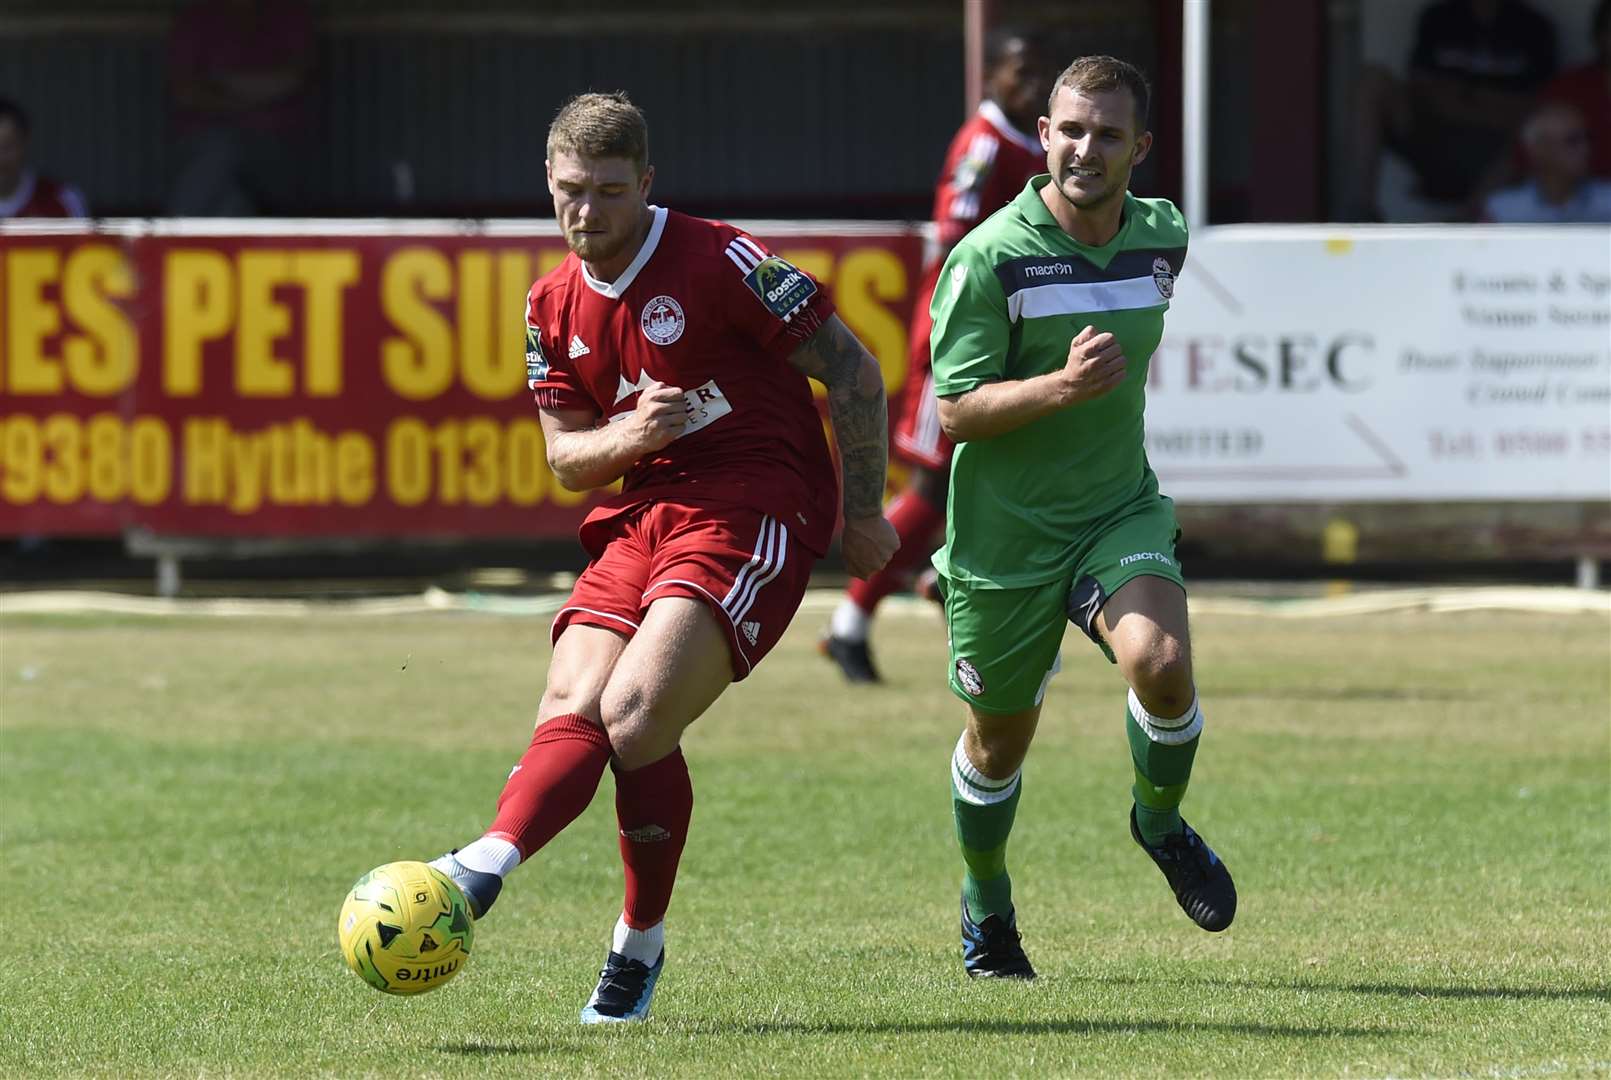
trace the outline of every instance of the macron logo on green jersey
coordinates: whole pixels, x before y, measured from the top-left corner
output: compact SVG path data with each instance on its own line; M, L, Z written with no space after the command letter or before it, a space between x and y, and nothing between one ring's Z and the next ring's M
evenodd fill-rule
M1008 258L994 268L1008 302L1008 314L1011 321L1166 307L1174 292L1176 267L1184 264L1184 249L1143 248L1121 251L1101 267L1087 258L1062 255L1027 255Z

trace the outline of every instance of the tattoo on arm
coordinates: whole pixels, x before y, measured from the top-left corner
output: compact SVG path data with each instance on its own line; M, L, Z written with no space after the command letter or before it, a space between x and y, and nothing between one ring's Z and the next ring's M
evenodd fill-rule
M825 384L831 420L841 457L844 512L847 517L867 517L881 513L887 468L888 425L886 401L881 370L876 361L836 315L791 356L790 362L797 370Z

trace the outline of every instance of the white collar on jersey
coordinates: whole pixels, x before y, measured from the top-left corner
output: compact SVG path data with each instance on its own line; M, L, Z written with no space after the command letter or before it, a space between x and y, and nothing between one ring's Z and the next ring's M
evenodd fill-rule
M37 185L37 177L33 170L24 170L20 177L19 182L11 197L0 201L0 218L12 217L32 199Z
M582 266L582 277L587 286L597 293L611 299L620 299L655 251L664 230L668 212L666 208L651 205L654 217L649 231L637 254L622 274L613 282L608 283L602 282L593 277L583 262Z
M999 106L993 100L985 99L979 104L978 113L988 122L1006 139L1037 155L1046 153L1038 138L1025 133L1014 126Z

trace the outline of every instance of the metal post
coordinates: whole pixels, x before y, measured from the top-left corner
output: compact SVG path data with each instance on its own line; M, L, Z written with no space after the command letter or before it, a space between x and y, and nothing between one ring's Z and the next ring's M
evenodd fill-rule
M1183 9L1182 68L1182 141L1184 214L1190 229L1195 230L1209 223L1208 202L1208 121L1211 0L1184 0Z
M971 116L977 109L983 96L984 40L989 30L993 13L993 0L963 0L965 84L965 116Z
M158 555L156 566L156 590L159 597L172 598L179 594L182 582L179 556L171 553Z
M1592 555L1580 555L1576 562L1576 583L1579 588L1588 589L1598 589L1600 584L1599 560Z

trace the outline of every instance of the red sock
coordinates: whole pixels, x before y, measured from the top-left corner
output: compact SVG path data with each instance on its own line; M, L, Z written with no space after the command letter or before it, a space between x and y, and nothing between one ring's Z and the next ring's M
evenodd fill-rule
M883 569L866 579L854 579L846 593L863 611L871 614L883 598L905 586L912 571L932 554L936 531L944 525L944 509L933 505L909 489L901 493L890 505L886 514L901 540L901 546Z
M612 751L605 730L579 715L567 714L548 719L536 728L529 747L510 776L498 800L498 812L486 834L506 838L518 848L523 860L534 854L585 810L596 791Z
M693 792L684 756L679 748L663 759L631 771L616 770L616 804L625 877L624 920L633 929L648 929L665 918L693 809Z

